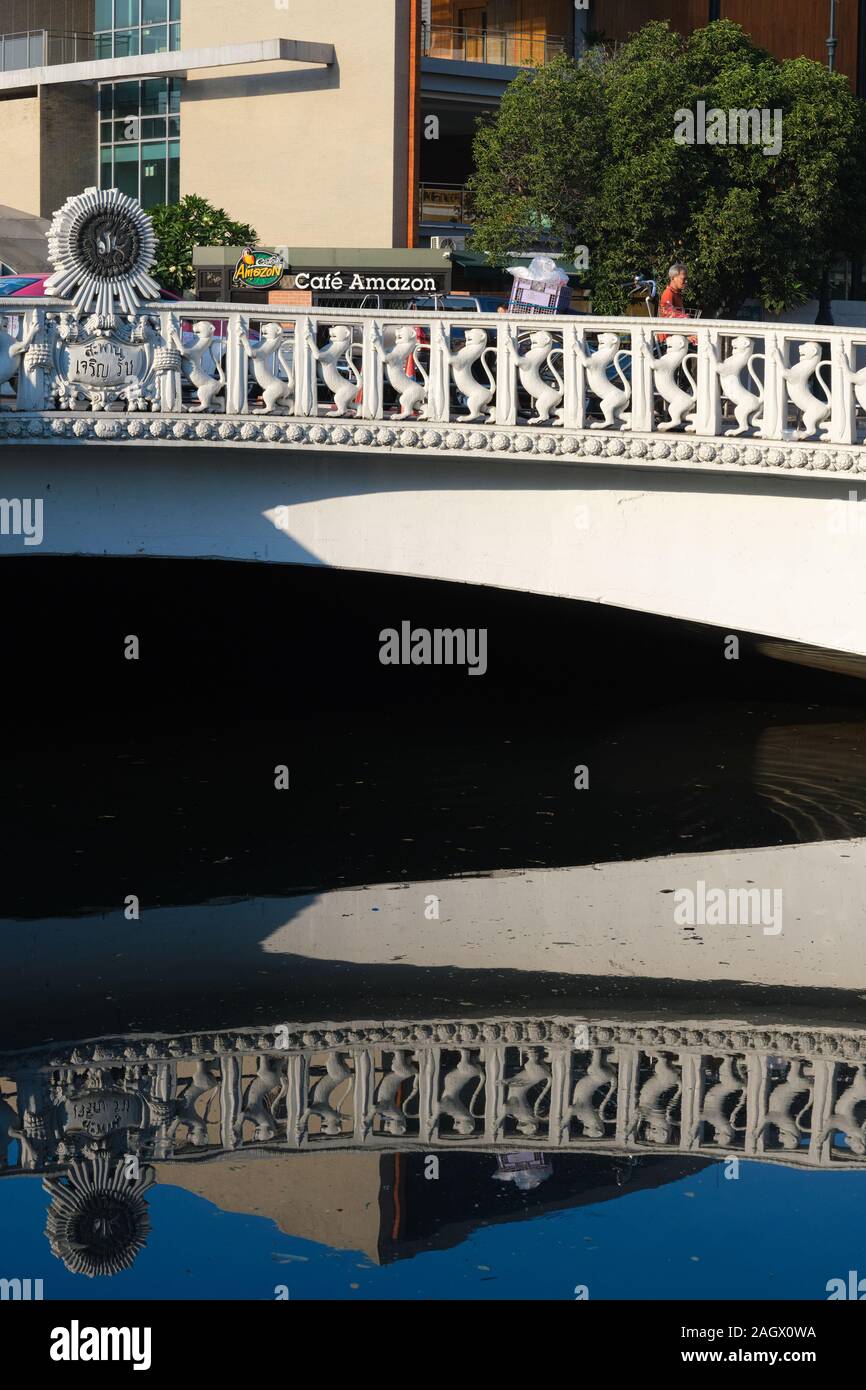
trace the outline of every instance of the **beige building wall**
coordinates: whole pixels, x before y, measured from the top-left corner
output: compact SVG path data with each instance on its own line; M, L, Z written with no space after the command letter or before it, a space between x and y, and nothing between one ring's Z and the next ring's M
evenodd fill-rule
M40 216L49 217L71 196L79 194L87 187L99 184L96 96L92 84L44 86L40 93L41 164L40 169Z
M39 93L13 97L0 101L0 202L21 211L48 218L71 196L98 182L97 147L97 124L94 91L91 85L44 86Z
M410 0L293 0L283 9L270 0L183 0L182 47L186 49L280 37L334 44L337 62L330 68L286 64L227 68L215 73L191 73L183 88L181 102L181 192L202 195L238 219L252 223L262 245L356 245L363 248L406 245Z
M98 181L97 125L95 87L91 84L44 87L0 100L0 203L42 217L49 217L71 195ZM0 33L13 33L44 28L57 32L93 32L94 0L0 0Z
M373 1152L323 1152L247 1155L240 1153L213 1162L161 1162L156 1165L159 1184L180 1187L206 1198L224 1211L251 1214L271 1219L285 1233L339 1249L362 1251L378 1264L380 1225L379 1203L381 1154ZM287 1282L279 1265L274 1265L274 1283Z
M41 168L39 98L35 95L0 101L0 203L37 216L42 216L40 177Z

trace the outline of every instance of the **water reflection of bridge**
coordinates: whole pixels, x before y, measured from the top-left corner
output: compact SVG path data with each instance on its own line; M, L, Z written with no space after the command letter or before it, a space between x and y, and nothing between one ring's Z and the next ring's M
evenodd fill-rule
M0 1175L61 1172L74 1163L133 1156L142 1161L195 1163L244 1152L315 1153L338 1150L507 1153L518 1149L615 1154L686 1154L697 1157L733 1156L842 1171L866 1164L866 1031L767 1027L721 1022L642 1024L558 1018L279 1026L258 1032L146 1039L131 1037L0 1059L3 1099L0 1105Z

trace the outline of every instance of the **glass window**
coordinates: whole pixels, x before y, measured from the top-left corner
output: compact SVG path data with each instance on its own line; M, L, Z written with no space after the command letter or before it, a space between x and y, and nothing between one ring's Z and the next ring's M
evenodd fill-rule
M6 36L4 44L5 53L4 60L4 66L6 70L25 69L28 64L28 37L26 33L18 36Z
M30 35L29 44L29 49L28 66L42 66L46 61L44 34L41 30Z
M100 115L102 119L107 119L111 117L113 113L113 100L114 90L112 85L108 84L99 88L99 101Z
M180 0L170 0L170 20L180 20Z
M180 83L179 79L173 78L169 80L169 110L173 113L179 113L180 109Z
M120 31L115 32L115 57L122 57L137 56L139 52L139 29Z
M143 118L140 123L142 139L152 139L165 138L166 130L166 117Z
M107 32L102 34L97 35L95 41L95 55L97 59L105 59L113 57L113 37L111 32Z
M156 22L165 22L167 18L167 13L168 5L167 0L142 0L142 23L145 24Z
M142 166L141 191L141 203L145 209L166 202L167 152L166 141L145 144L141 145Z
M95 7L95 15L94 26L96 31L113 28L112 0L96 0Z
M172 24L170 27L170 47L171 51L177 51L181 48L180 24Z
M168 109L168 81L162 78L143 80L141 95L141 114L148 116L165 115Z
M110 121L104 121L100 123L100 144L111 144L113 137L113 123Z
M132 81L116 84L114 90L114 112L117 117L137 116L139 112L139 81Z
M136 116L129 116L114 123L114 138L116 142L130 143L139 141L141 134L141 120Z
M137 198L139 194L139 145L134 145L116 146L115 152L114 171L114 185L122 192Z
M168 51L168 29L166 25L154 26L141 29L141 47L142 53L156 53Z
M113 170L112 149L109 147L102 149L100 155L100 186L103 188L109 188L113 186Z
M168 131L169 137L174 137L176 138L180 136L180 118L177 116L170 116L168 119Z
M140 21L140 0L115 0L115 15L114 28L119 29L138 25Z
M177 203L180 199L180 142L175 140L169 143L169 157L167 203Z

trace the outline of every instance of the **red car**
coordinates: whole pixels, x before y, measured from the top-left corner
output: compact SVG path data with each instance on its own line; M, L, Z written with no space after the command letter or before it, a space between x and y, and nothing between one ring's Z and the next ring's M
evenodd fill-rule
M0 299L14 297L39 298L55 298L45 294L45 285L50 276L49 272L41 275L14 275L0 276ZM161 289L160 298L167 301L176 301L181 297L166 289Z

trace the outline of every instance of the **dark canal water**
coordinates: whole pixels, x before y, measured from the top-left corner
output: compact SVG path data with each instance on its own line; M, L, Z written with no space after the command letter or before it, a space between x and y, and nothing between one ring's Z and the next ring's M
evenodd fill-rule
M850 1219L866 1191L866 682L844 663L740 636L739 659L725 659L726 633L588 605L368 575L197 562L27 559L5 561L2 937L0 992L0 1277L43 1279L45 1298L666 1298L827 1299L829 1282L866 1266L861 1227ZM485 629L488 671L472 678L463 667L381 665L379 632L407 620L416 628ZM716 889L724 907L691 919L676 905Z

